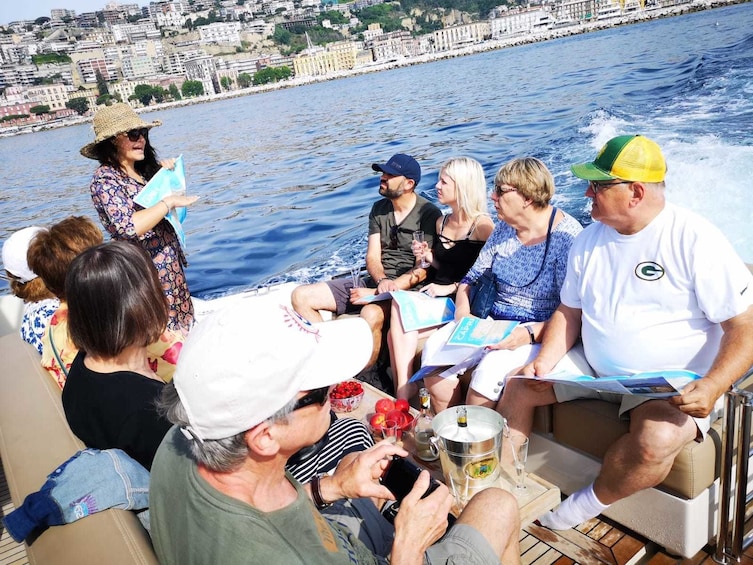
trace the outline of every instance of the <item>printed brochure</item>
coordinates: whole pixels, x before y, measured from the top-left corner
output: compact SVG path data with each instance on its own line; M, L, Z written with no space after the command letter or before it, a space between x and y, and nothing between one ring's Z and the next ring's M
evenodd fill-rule
M182 153L175 161L174 169L161 168L135 197L134 202L145 208L153 207L161 200L173 193L185 194L186 186ZM180 241L181 246L185 248L185 233L181 224L185 219L187 212L185 207L176 208L166 215L166 218L173 228Z
M480 347L497 343L507 337L520 322L515 321L484 319L468 316L460 321L452 334L447 341L447 345L471 346Z
M444 324L454 319L455 305L450 297L432 297L420 291L411 291L399 290L363 297L357 304L366 304L392 298L398 305L404 331L408 332Z
M535 377L524 375L510 375L511 378L523 378L536 379L556 383L572 384L601 392L604 392L662 398L678 395L687 384L694 380L701 378L701 376L693 372L685 370L662 370L641 372L631 376L619 376L597 377L560 372L540 377Z

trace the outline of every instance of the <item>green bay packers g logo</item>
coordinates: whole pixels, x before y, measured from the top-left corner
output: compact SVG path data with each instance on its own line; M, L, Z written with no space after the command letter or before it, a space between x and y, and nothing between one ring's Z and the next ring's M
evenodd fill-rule
M636 276L641 279L647 281L654 281L663 277L665 273L664 268L655 262L647 261L649 262L643 262L637 265L635 272Z

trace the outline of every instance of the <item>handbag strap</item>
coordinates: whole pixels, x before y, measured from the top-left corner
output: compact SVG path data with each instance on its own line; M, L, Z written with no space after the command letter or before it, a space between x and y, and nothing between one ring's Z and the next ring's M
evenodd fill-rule
M544 255L539 269L537 273L531 281L524 285L519 286L505 283L514 288L525 288L529 286L535 282L539 277L543 271L545 266L551 239L551 234L555 217L557 212L557 208L553 207L552 213L551 213L548 226L546 239Z
M61 358L52 336L52 329L50 326L48 329L48 335L51 347L56 360L67 380L68 375L68 371L64 363Z

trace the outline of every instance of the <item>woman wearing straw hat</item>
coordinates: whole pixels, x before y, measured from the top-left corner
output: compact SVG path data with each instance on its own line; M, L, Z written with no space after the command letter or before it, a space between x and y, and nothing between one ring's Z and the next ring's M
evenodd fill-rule
M141 246L151 257L157 271L170 308L168 329L187 333L193 323L193 308L184 270L187 263L176 234L165 217L175 208L187 206L195 202L199 197L172 194L164 198L152 207L144 208L134 203L133 199L162 166L172 168L173 160L158 162L156 153L149 140L149 129L161 125L160 121L144 122L127 103L118 103L98 110L93 119L94 141L84 146L80 151L83 156L99 161L100 165L95 172L90 186L91 196L102 223L113 239L131 241Z

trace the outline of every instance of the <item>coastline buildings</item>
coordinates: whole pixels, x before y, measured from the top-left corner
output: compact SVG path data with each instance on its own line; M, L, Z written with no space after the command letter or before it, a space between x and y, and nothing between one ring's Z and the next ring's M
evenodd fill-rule
M588 26L609 26L629 14L634 17L692 0L649 0L649 7L641 0L561 0L537 6L511 8L505 5L494 8L486 20L473 21L470 15L451 10L445 12L443 28L422 34L415 13L402 21L403 30L385 32L379 24L371 24L361 33L350 33L359 23L357 10L384 0L359 0L346 4L320 4L315 0L247 0L239 6L236 0L154 0L142 8L132 3L108 2L101 11L78 14L68 9L51 10L50 18L8 23L0 32L0 132L4 127L41 123L73 113L65 104L74 98L86 98L90 112L113 98L127 101L138 108L142 103L132 98L139 84L162 90L167 99L187 81L200 81L206 96L247 87L248 78L268 67L288 66L297 80L315 79L391 63L419 60L485 45L494 48L545 32L552 33L583 31ZM346 39L319 46L311 44L296 56L282 56L269 38L279 30L309 30L320 21L323 28L337 29ZM320 14L336 10L347 23L334 24Z

